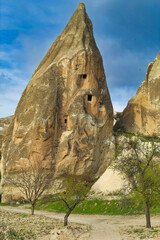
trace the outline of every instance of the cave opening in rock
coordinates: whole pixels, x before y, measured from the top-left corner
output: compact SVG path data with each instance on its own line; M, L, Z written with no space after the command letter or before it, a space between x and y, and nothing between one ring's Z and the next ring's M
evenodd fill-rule
M86 79L87 78L87 74L83 74L83 79Z
M92 95L88 95L88 102L91 102L92 100Z
M70 116L67 115L63 116L63 121L62 119L63 123L62 121L63 127L65 127L65 129L68 129L69 125L69 117Z

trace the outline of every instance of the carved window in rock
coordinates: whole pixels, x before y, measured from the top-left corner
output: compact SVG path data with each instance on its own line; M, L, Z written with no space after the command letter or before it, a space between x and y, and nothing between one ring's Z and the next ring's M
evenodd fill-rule
M63 123L64 127L68 127L68 116L64 116L63 121Z
M92 95L88 95L87 100L89 101L87 102L92 102Z
M82 76L84 80L85 79L87 78L87 74L83 74Z

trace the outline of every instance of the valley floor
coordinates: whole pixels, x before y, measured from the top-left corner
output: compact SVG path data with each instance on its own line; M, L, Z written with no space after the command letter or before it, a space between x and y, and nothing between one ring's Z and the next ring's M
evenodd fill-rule
M41 240L72 240L70 239L77 240L137 240L141 239L148 240L160 240L160 215L154 216L151 218L154 229L148 229L150 230L145 229L145 217L141 215L131 216L111 216L105 215L107 216L97 215L74 215L72 214L69 218L70 226L67 230L61 226L61 228L54 229L54 231L50 231L50 233L36 239ZM46 218L54 219L63 220L64 214L60 214L48 212L40 211L35 211L36 216L40 216ZM25 214L31 213L29 209L24 209L20 207L16 207L0 206L0 211L4 211ZM82 225L75 225L78 224L86 224L86 226ZM90 224L91 228L88 226Z

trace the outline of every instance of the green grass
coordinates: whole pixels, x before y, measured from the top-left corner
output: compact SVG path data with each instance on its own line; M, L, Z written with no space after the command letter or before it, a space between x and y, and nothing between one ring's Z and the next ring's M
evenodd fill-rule
M12 203L1 203L0 201L0 206L8 206L17 207L21 205L25 205L25 203L17 203L19 204L14 203L10 204Z
M144 229L134 229L133 233L134 232L135 233L139 233L140 234L144 233Z
M8 203L0 203L0 206L10 206L10 204Z
M120 135L118 136L124 135L122 136L130 137L137 136L140 140L148 142L152 141L155 142L160 142L160 137L159 137L154 134L151 136L148 135L148 136L138 133L135 133L127 132L125 128L123 126L117 129L114 128L113 130L113 134L117 135L116 136Z
M133 238L138 239L155 239L155 238L158 234L160 231L159 227L158 229L148 229L144 227L142 228L138 227L140 228L134 228L133 226L129 226L128 229L125 229L125 233L126 231L128 235L132 235Z
M150 211L151 214L160 214L160 206L158 206L151 208Z
M125 198L124 199L114 200L108 200L96 199L86 200L82 202L74 209L72 213L77 214L92 214L111 215L137 215L144 214L144 210L142 206L142 204L135 204L133 200ZM46 204L37 204L35 209L38 210L42 210L52 212L63 213L67 212L67 209L63 202L59 201L60 202L50 202ZM156 206L151 208L150 211L151 214L160 214L160 206ZM17 207L21 204L12 204L0 203L0 206L10 206Z
M86 200L82 202L74 209L72 213L79 214L93 214L112 215L126 215L143 214L144 212L142 206L135 206L131 203L133 202L118 200L106 200L94 199L92 200ZM43 210L57 212L61 212L63 213L67 211L67 209L63 203L64 202L51 202L44 205L37 205L36 208L38 210ZM160 211L160 207L156 209L159 211Z

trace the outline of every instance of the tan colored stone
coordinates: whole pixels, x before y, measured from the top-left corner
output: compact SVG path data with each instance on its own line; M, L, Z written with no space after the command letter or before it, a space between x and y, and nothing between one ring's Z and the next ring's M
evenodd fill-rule
M2 146L3 140L5 136L7 129L13 117L14 116L9 116L11 117L1 118L0 121L0 152L2 150Z
M104 172L110 161L110 148L112 137L113 115L113 111L104 73L102 58L94 40L91 21L86 13L84 3L80 4L62 33L55 41L42 61L34 73L28 85L24 91L17 107L14 118L9 126L6 137L4 142L2 164L2 175L17 171L23 161L39 159L45 163L52 161L55 165L55 176L58 177L67 172L71 174L84 175L88 174L92 179Z
M140 133L146 135L150 135L154 134L158 136L160 136L160 51L154 62L150 64L149 64L145 80L141 85L138 90L136 96L132 97L128 104L123 113L123 115L120 120L116 124L116 128L123 127L129 132L136 133Z

